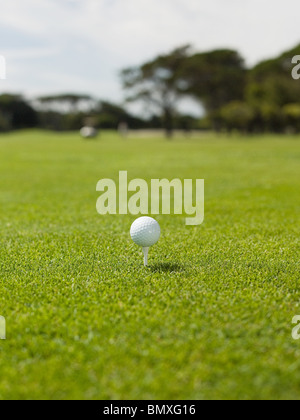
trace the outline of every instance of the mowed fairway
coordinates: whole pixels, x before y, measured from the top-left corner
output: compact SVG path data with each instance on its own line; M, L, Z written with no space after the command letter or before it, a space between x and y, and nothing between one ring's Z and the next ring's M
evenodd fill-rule
M299 137L218 137L210 134L191 139L182 137L169 142L162 138L138 138L123 140L113 133L104 134L96 141L84 142L75 134L57 134L34 131L0 136L0 276L0 313L7 321L7 340L0 341L0 399L217 399L300 399L300 342L292 339L292 317L300 314L299 267L300 141ZM100 178L118 179L119 170L128 170L129 179L174 178L206 178L205 224L198 227L186 227L182 216L157 216L163 232L161 240L151 251L148 269L143 267L141 251L130 241L129 230L135 216L99 216L96 211L96 184Z

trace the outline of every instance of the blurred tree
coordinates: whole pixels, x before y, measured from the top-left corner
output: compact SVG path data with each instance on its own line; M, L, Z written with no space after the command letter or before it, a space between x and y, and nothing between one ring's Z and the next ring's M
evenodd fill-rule
M199 123L198 119L190 115L182 115L178 114L180 115L176 115L174 122L175 128L181 130L187 135L193 130L198 128L198 123Z
M97 119L97 127L105 129L117 129L121 122L125 123L131 128L135 129L139 128L143 128L146 126L146 122L140 118L134 116L124 109L122 106L105 101L99 101L98 107L96 111Z
M254 117L254 111L247 103L239 101L232 101L226 105L221 108L220 113L220 117L224 127L229 131L236 129L246 133L250 131L250 127Z
M66 131L77 131L81 129L85 123L85 121L87 117L85 113L81 112L76 112L78 113L70 113L64 116L63 121L63 129Z
M19 95L4 94L0 96L0 112L2 116L2 125L7 129L17 129L37 127L38 123L38 117L36 111Z
M4 132L9 130L10 129L10 125L8 119L6 118L5 117L2 113L1 111L0 114L0 132Z
M289 76L281 75L283 76L275 75L271 73L271 74L265 76L265 79L261 81L253 81L250 76L246 90L245 95L247 102L254 106L258 106L262 103L266 103L271 104L275 106L281 107L287 104L296 102L300 100L300 84L296 82Z
M66 116L65 115L58 112L52 111L39 111L38 113L39 123L39 127L43 129L50 130L58 131L62 131L65 129L65 125L64 120Z
M36 107L42 111L54 111L64 113L68 113L75 114L79 113L83 111L89 111L93 109L96 105L97 101L89 95L81 94L61 94L57 95L47 96L40 97L36 99Z
M293 104L288 104L283 107L283 115L285 119L285 126L287 131L290 132L295 133L299 133L300 131L300 103L291 103Z
M256 65L251 71L251 77L258 82L262 82L271 75L274 76L283 76L287 77L291 80L291 73L294 66L296 65L292 63L293 56L299 55L300 48L300 44L295 47L287 51L275 58L263 61Z
M97 109L98 117L98 126L102 128L112 128L117 129L118 125L122 121L126 121L131 118L128 113L120 106L106 101L100 101L98 111Z
M158 56L155 59L140 66L128 68L121 72L121 77L123 84L123 88L129 92L129 96L127 97L127 101L141 101L145 103L149 110L160 113L162 117L163 123L167 136L171 137L173 133L174 121L178 99L183 95L181 85L184 82L180 75L181 68L189 53L190 46L184 46L173 51L169 54Z
M293 57L299 53L300 49L300 44L298 46L288 51L273 59L264 61L260 63L250 70L248 76L248 81L245 93L246 101L255 109L257 117L256 120L256 128L262 131L282 132L288 128L291 130L293 125L296 130L298 123L295 116L288 115L291 103L295 110L296 104L300 104L300 83L294 80L291 75L294 65L292 62Z
M183 91L200 100L209 115L213 118L217 111L225 105L233 101L244 99L244 91L246 83L246 71L244 61L237 51L230 50L217 50L209 52L195 54L189 57L184 62L181 71L181 78L184 82L182 84Z

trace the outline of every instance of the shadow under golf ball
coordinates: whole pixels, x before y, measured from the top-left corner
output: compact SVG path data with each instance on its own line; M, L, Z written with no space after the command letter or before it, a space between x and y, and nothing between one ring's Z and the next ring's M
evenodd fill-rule
M185 267L181 265L177 264L167 263L158 263L156 264L151 264L147 267L153 272L173 273L185 272Z

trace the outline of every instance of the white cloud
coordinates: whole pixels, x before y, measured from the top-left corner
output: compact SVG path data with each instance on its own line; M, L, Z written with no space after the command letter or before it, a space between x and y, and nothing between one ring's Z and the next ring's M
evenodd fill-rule
M1 50L2 54L9 60L18 60L35 58L39 58L52 56L56 55L60 52L60 48L58 47L38 48L31 47L33 48L11 49L5 49Z
M116 76L118 69L128 65L140 63L156 54L190 42L197 48L203 50L220 47L237 48L246 58L248 63L253 64L259 60L276 54L300 42L298 23L295 17L299 8L297 0L235 0L62 0L8 0L1 5L0 24L3 35L9 29L9 38L3 37L0 53L7 55L15 86L21 86L26 91L36 91L38 86L43 86L45 91L49 91L67 88L90 90L106 97L121 98L119 83ZM22 45L22 49L14 47L14 42ZM4 44L9 40L9 48Z
M228 45L240 49L246 56L251 63L275 53L297 42L299 36L298 25L295 18L295 12L299 9L298 0L274 0L271 4L269 0L163 0L84 0L76 2L77 6L71 13L72 18L66 23L66 29L75 35L79 32L83 38L88 39L99 47L104 47L113 53L119 55L121 59L130 61L149 56L162 50L166 50L184 43L189 42L202 49Z

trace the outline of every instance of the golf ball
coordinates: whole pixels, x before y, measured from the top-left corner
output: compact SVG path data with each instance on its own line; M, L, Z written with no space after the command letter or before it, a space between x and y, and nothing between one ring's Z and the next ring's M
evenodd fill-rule
M161 232L160 227L157 221L150 217L141 217L134 222L131 227L130 234L133 241L138 245L145 248L150 247L157 243L160 237Z

